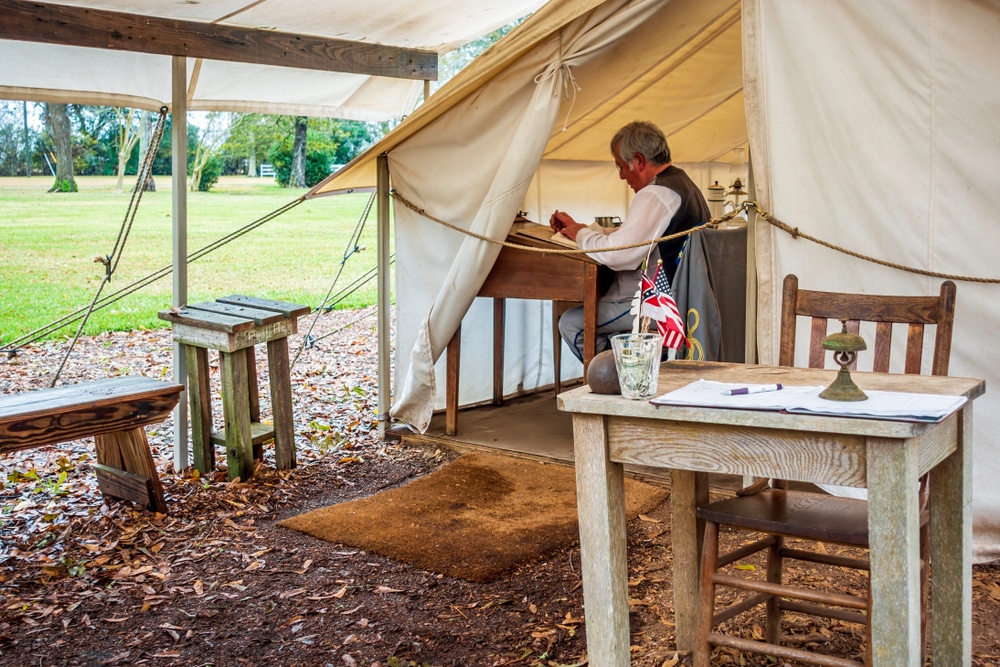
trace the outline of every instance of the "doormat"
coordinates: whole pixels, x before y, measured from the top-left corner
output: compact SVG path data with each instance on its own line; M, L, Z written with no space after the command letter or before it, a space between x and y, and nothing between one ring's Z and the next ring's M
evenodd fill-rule
M366 498L329 506L281 521L281 525L327 541L363 549L427 570L475 582L487 582L519 565L536 560L579 539L574 468L562 465L540 463L517 458L484 454L468 454L402 487L383 491ZM627 478L625 482L626 512L628 519L656 508L668 496L667 490Z

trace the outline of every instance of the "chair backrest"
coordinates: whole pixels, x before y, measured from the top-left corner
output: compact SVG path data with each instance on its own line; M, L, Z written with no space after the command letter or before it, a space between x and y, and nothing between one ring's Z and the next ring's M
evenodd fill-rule
M871 322L876 324L874 347L869 340L869 349L874 351L873 372L889 372L890 354L893 324L908 324L904 373L920 375L922 366L924 331L926 325L936 325L935 343L930 373L934 375L948 375L954 315L956 287L952 281L942 282L939 296L891 296L826 292L799 289L797 276L790 274L784 278L779 359L779 366L794 366L794 359L797 316L812 317L810 336L808 367L821 369L830 353L822 348L822 342L828 334L829 320L846 321L848 332L859 333L861 322Z

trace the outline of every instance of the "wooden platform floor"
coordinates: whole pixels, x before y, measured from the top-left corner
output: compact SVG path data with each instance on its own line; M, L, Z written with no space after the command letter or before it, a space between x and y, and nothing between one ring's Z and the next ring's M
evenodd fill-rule
M445 436L445 417L443 412L435 415L426 434L404 433L402 437L406 443L444 447L461 452L472 451L502 453L538 460L573 465L572 415L558 410L554 391L550 389L533 395L509 399L501 406L487 405L460 409L458 417L458 433L454 436ZM657 485L669 486L669 472L665 469L626 465L626 474ZM742 485L741 477L727 475L713 475L710 479L711 491L732 494ZM563 386L564 391L572 387Z

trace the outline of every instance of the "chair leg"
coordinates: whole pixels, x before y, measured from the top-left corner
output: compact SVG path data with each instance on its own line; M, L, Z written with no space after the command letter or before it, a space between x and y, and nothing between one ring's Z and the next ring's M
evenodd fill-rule
M780 600L778 596L772 595L766 603L766 610L765 637L767 642L776 645L780 644L781 632L781 617ZM783 560L782 553L784 538L780 536L775 536L775 543L768 547L767 556L767 562L766 581L776 584L782 584L782 574Z
M718 524L707 520L705 526L700 578L699 599L699 614L696 639L694 648L693 667L710 667L711 646L708 641L708 636L712 630L712 619L714 614L715 600L715 586L712 580L717 568L719 545L718 533L719 529Z

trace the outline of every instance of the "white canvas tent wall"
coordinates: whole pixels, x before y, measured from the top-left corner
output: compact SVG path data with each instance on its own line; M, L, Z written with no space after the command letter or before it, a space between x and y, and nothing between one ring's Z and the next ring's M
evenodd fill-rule
M667 130L676 161L693 165L697 176L713 178L712 165L749 137L760 204L774 215L820 238L891 262L942 273L996 278L997 231L990 219L1000 157L1000 137L995 120L1000 109L999 10L992 4L961 0L814 3L654 1L566 2L552 2L479 60L369 152L314 190L316 195L374 183L374 157L386 154L394 189L431 215L500 240L519 207L544 220L555 207L580 216L622 214L628 200L616 183L605 143L618 126L637 117L655 120ZM442 395L432 367L463 316L463 402L489 395L489 311L472 300L498 249L444 228L400 205L394 207L397 256L397 354L394 415L422 428ZM940 280L862 261L773 231L765 225L756 236L759 356L764 364L776 360L780 281L787 272L797 273L803 286L844 291L909 294L936 293ZM986 378L991 385L1000 361L992 333L1000 326L995 286L960 281L951 374ZM1000 494L997 490L998 400L988 393L976 406L974 470L975 559L1000 558ZM526 302L516 309L508 329L507 392L551 381L547 351L547 313Z

